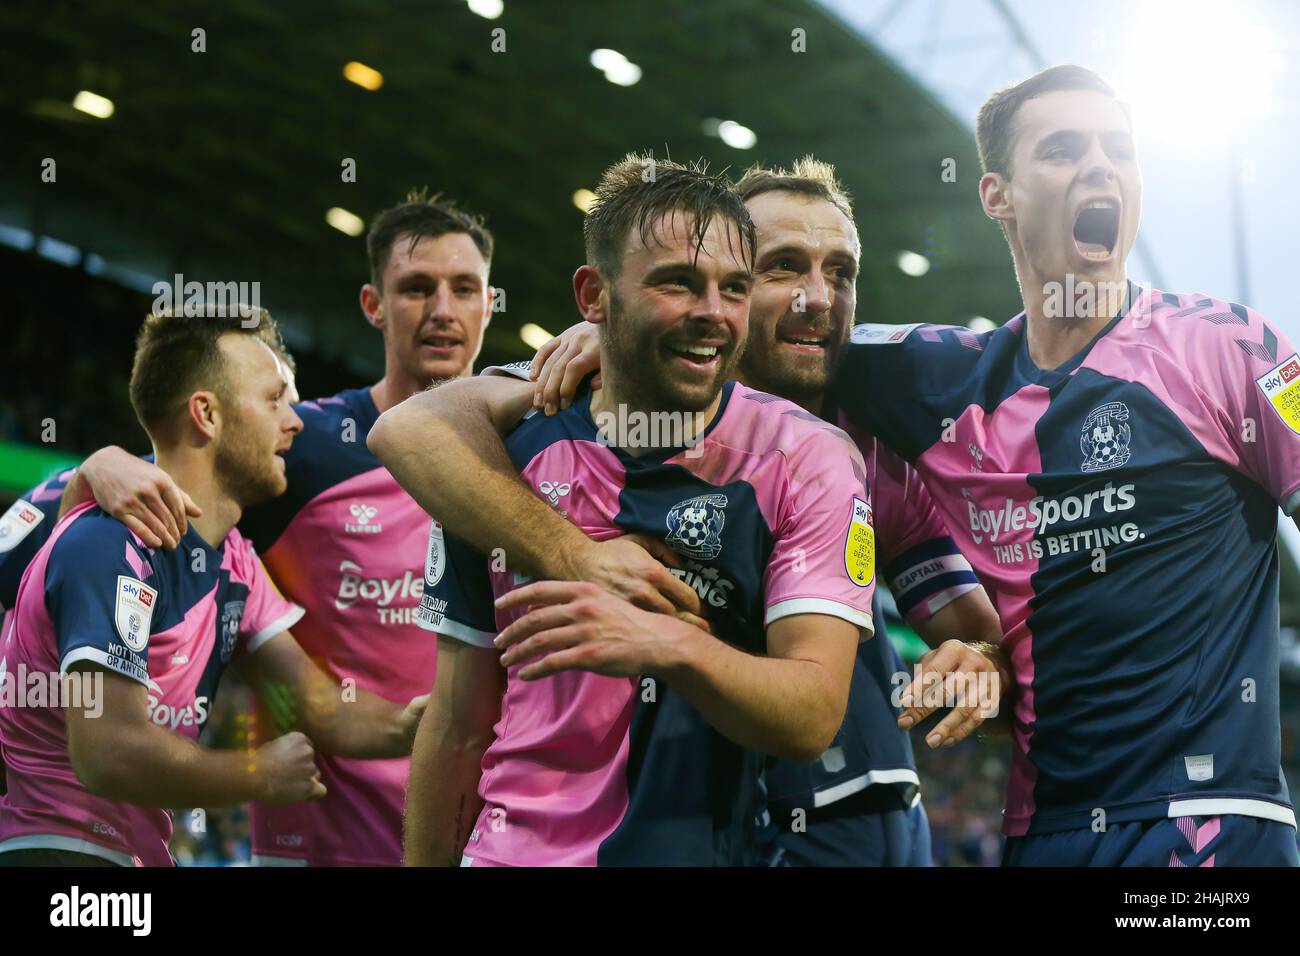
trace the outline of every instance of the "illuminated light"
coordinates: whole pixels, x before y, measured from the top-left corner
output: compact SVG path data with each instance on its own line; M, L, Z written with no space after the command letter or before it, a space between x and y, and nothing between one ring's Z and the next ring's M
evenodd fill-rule
M966 324L969 329L977 333L982 333L995 330L998 326L991 320L984 316L976 315L970 318Z
M107 98L86 90L82 90L77 93L73 101L73 107L82 112L101 119L106 119L112 116L115 110L113 102Z
M538 325L531 323L526 323L519 330L520 338L531 348L535 350L539 349L554 337L550 333Z
M332 207L326 212L325 219L328 224L341 232L354 237L362 234L365 227L364 221L358 216L348 210L338 207Z
M467 5L472 12L484 18L492 20L499 18L504 10L504 0L467 0Z
M618 51L606 48L600 48L592 51L589 57L589 61L593 67L601 71L609 82L622 86L632 86L642 78L642 70L638 65L630 61Z
M900 270L907 275L914 277L924 276L930 270L931 264L928 258L920 254L910 251L904 251L898 254L897 264Z
M642 69L634 63L625 62L622 64L614 66L606 70L604 75L608 81L616 85L628 87L636 84L642 78Z
M585 188L580 188L573 193L572 197L572 201L576 208L577 208L585 214L589 211L591 206L595 201L597 197L593 191Z
M81 260L82 256L81 250L77 247L47 235L39 238L36 248L37 254L43 258L70 267L76 266Z
M1125 65L1116 76L1121 95L1132 105L1137 128L1184 131L1189 127L1222 129L1236 125L1246 116L1265 116L1273 112L1273 81L1287 67L1277 33L1250 22L1238 12L1204 0L1186 0L1176 5L1146 4L1138 8L1137 23L1124 33L1130 38ZM1204 57L1193 51L1212 51L1213 62L1224 68L1211 68ZM1158 50L1149 43L1151 36L1160 36ZM1177 55L1162 55L1162 51L1179 51Z
M376 91L382 87L384 81L383 76L380 72L358 61L349 61L343 68L343 76L349 81L369 91Z
M726 120L719 123L717 130L717 136L726 144L737 149L751 149L756 143L756 134L749 128L732 120Z
M590 55L589 61L593 67L603 72L629 62L625 56L617 51L606 48L595 49Z

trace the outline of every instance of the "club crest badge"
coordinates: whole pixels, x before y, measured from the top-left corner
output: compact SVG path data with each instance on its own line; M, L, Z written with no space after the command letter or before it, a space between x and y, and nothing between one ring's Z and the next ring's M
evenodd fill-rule
M721 536L725 521L725 509L729 500L725 495L711 494L699 496L677 503L667 513L666 522L669 533L665 541L681 554L703 560L712 560L722 552L722 541Z
M245 606L245 600L231 600L224 604L221 618L220 631L220 656L223 664L229 663L233 655Z
M1131 430L1129 424L1130 412L1123 402L1111 402L1096 408L1088 415L1083 426L1080 443L1084 458L1080 469L1085 473L1099 472L1123 466L1130 460Z

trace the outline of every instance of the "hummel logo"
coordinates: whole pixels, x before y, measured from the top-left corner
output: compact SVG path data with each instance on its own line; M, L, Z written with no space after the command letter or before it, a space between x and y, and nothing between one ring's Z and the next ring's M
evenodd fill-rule
M354 503L349 506L348 511L354 522L344 521L344 530L351 533L374 534L382 531L382 525L378 523L370 524L377 514L377 507Z
M539 490L547 497L552 506L558 505L560 498L568 495L571 490L571 482L566 482L560 483L548 481L541 481L538 486Z

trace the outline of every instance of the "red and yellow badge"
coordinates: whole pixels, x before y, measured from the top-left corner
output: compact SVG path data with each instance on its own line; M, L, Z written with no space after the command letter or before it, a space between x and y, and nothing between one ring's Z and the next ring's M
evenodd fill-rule
M1257 384L1284 423L1295 433L1300 434L1300 354L1294 354L1279 365L1257 379Z
M863 587L870 585L874 578L875 554L875 543L872 510L869 503L855 496L852 503L852 513L850 525L846 536L844 557L846 570L851 580L858 586Z

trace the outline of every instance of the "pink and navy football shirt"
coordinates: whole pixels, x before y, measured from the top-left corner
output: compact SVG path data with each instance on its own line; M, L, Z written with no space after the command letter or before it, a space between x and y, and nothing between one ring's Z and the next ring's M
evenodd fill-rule
M0 610L10 611L14 606L20 581L27 566L51 535L56 522L61 499L67 483L75 473L75 469L68 469L39 484L19 497L0 518Z
M308 655L340 681L399 702L431 691L437 660L436 639L415 623L424 587L423 564L430 518L368 450L365 437L379 415L367 387L294 406L305 426L285 456L288 490L280 497L247 510L239 526L254 543L279 589L308 612L293 633ZM254 859L262 863L330 865L401 865L401 836L409 758L366 760L319 754L317 759L327 796L309 803L281 806L252 804L250 815Z
M234 656L249 653L294 624L303 611L276 593L251 546L235 530L215 549L191 527L175 551L148 549L124 526L88 502L67 514L27 568L19 589L13 622L0 648L6 706L0 709L0 732L8 778L8 792L0 801L0 851L47 847L93 855L124 865L170 865L171 818L166 809L148 808L91 795L78 780L69 760L63 701L50 699L49 686L74 665L85 661L147 686L149 717L155 724L196 740L208 715L221 673ZM34 694L39 684L47 688L43 698Z
M565 516L598 541L626 533L652 534L672 546L683 561L678 576L695 588L718 637L750 653L766 653L765 627L788 615L814 614L841 617L871 635L875 538L861 457L844 433L785 401L728 382L719 412L698 445L632 456L603 442L590 413L590 393L554 417L531 415L507 439L507 448L526 482ZM713 865L752 862L763 759L723 737L661 677L615 678L568 671L534 682L521 681L510 669L495 740L485 754L479 791L485 806L465 849L466 863L498 865ZM493 599L527 580L473 552L435 523L430 535L423 617L440 635L487 648L508 619L494 614Z
M1294 346L1249 308L1196 294L1184 295L1131 288L1123 310L1077 356L1055 370L1037 369L1028 356L1023 313L989 334L932 325L858 327L834 390L844 411L915 464L999 611L1019 690L1014 712L1016 750L1004 823L1009 836L1090 827L1103 811L1108 822L1191 815L1243 814L1296 825L1280 763L1277 511L1300 507L1300 358Z
M896 726L901 710L892 703L901 675L911 676L891 641L884 639L861 643L856 662L845 721L828 750L813 764L801 765L773 757L768 762L766 781L768 805L776 827L789 827L793 811L824 807L874 786L893 786L907 805L919 798L920 782L908 732ZM928 491L912 467L859 428L841 419L840 425L856 443L863 457L875 522L878 565L901 614L910 622L923 621L960 596L979 586L973 571L953 541ZM861 847L867 859L879 848ZM818 865L812 858L803 860L807 865Z

